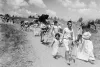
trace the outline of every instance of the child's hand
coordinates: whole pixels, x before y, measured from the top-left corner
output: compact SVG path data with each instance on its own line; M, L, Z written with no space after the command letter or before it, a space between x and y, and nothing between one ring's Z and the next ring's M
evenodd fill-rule
M73 40L73 38L69 37L69 40Z
M52 48L54 46L52 45L56 42L54 40L51 45Z
M63 46L62 45L62 42L60 42L59 47Z
M60 44L63 44L63 42L60 42Z
M63 39L61 39L60 41L62 44L63 40Z

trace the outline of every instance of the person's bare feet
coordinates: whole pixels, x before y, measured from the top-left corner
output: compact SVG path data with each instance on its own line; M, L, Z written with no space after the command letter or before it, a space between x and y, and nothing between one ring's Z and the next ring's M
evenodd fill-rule
M95 64L93 60L89 60L88 62L92 64Z
M68 63L66 63L70 66L72 64Z
M52 57L56 59L57 59L61 57L59 55L55 55L55 56Z

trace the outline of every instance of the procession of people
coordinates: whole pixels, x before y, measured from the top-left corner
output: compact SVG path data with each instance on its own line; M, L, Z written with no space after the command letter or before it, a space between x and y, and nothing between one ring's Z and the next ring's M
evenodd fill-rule
M44 14L42 18L42 20L40 17L41 21L36 21L38 22L34 24L34 30L33 28L34 35L38 35L36 34L40 35L40 43L41 41L43 45L44 43L45 42L49 42L49 38L52 38L52 40L50 44L48 45L52 47L52 51L51 53L53 58L57 59L60 58L58 49L63 47L60 46L64 45L62 46L65 47L65 58L67 62L68 65L70 65L72 61L73 62L75 63L75 60L78 59L88 62L91 62L89 63L94 64L95 59L93 51L94 51L93 44L92 40L91 42L91 38L92 34L89 31L88 29L84 29L84 31L82 27L81 29L81 24L77 32L77 34L75 37L75 33L73 27L73 22L71 20L67 22L66 23L67 26L64 28L63 28L60 26L58 21L56 20L52 21L54 22L53 24L48 21L49 22L45 21L47 19L44 19ZM47 40L45 41L45 37L47 34ZM21 23L23 27L24 26L26 26L22 24L25 22ZM38 31L37 33L37 29L39 29ZM46 17L48 17L47 14ZM31 26L30 24L29 26Z
M54 21L54 23L51 28L51 32L49 32L51 35L53 39L53 42L51 44L52 49L53 49L51 53L52 53L53 58L57 59L60 58L59 53L58 55L59 51L58 52L59 48L62 48L60 47L63 43L64 46L62 47L65 47L65 58L67 62L68 66L69 65L73 62L75 63L75 60L78 59L88 62L91 62L89 63L94 64L95 59L93 51L93 44L90 37L91 37L92 34L88 31L90 30L86 30L82 31L81 26L79 29L77 33L77 36L75 36L72 25L73 24L72 21L68 21L66 24L67 26L63 29L61 28L62 27L58 25L58 21ZM64 31L62 32L58 30L62 29ZM44 39L43 36L42 39Z

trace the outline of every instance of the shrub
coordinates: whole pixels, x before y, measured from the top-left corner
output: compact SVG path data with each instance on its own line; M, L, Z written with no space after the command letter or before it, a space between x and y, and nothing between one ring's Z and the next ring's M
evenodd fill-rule
M7 24L0 24L0 32L1 36L0 39L1 37L0 42L0 60L4 60L2 62L4 67L12 67L10 66L19 60L21 60L22 62L23 58L22 57L26 56L21 52L24 52L24 49L22 48L25 48L25 45L27 41L25 37L25 33L24 32L20 30L21 29L16 27L18 26Z

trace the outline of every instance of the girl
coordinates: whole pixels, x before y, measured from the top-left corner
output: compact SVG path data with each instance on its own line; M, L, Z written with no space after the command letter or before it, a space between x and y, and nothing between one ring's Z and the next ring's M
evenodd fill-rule
M60 34L58 33L56 33L55 36L52 46L53 46L52 56L56 59L58 58L58 55L57 55L60 42Z

